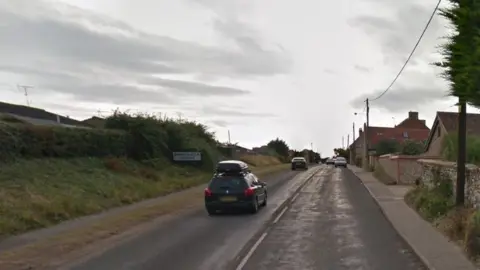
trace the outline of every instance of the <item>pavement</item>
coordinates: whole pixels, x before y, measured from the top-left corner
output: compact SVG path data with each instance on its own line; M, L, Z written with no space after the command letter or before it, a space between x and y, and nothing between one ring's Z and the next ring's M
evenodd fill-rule
M459 246L452 242L421 217L404 202L404 196L410 187L400 186L388 186L383 184L374 177L372 173L363 170L353 166L348 168L355 174L371 195L379 206L382 212L399 234L410 247L430 270L473 270L478 269L467 258Z
M209 217L203 208L167 222L157 224L137 237L116 245L111 248L93 256L75 261L54 269L92 270L125 269L156 270L160 269L165 270L191 269L206 270L222 270L228 268L230 264L255 235L260 230L264 227L280 207L285 204L292 195L299 190L306 180L318 170L324 170L324 166L315 166L306 171L300 171L284 172L275 176L267 181L269 193L268 207L263 208L255 215L248 214L224 215Z
M359 180L350 170L330 167L317 175L306 185L288 208L278 219L262 236L247 257L237 268L237 270L291 270L295 269L308 270L332 270L337 269L366 270L420 270L427 269L386 219L375 202Z

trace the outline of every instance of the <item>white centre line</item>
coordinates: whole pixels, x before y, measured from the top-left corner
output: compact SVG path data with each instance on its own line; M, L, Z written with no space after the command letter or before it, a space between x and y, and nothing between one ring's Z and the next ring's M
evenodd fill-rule
M248 261L251 256L252 256L254 252L258 247L267 235L267 232L266 232L261 235L261 236L255 243L237 267L236 270L242 270L245 265Z
M285 207L275 219L273 222L273 224L276 224L287 210L288 208L289 207Z
M295 195L292 199L291 202L292 203L296 200L300 193L298 193L296 194Z

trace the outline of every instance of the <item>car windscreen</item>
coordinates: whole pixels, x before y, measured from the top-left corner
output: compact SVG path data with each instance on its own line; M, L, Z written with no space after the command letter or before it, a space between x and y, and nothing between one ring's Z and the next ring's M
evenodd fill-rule
M212 179L212 180L209 187L214 190L221 189L242 190L248 187L247 186L246 180L240 177L236 177L232 176L233 177L220 177Z
M305 162L305 159L299 158L297 159L293 159L292 162Z
M345 161L346 159L342 157L339 157L335 160L341 161Z

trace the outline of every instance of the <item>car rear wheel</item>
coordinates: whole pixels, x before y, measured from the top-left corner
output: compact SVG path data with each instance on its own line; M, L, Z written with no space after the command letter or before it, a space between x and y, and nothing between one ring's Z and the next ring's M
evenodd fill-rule
M253 201L250 211L252 214L256 214L258 212L259 206L258 202L258 198L257 198Z
M267 205L267 201L268 197L266 193L265 196L264 201L263 201L261 206L264 207Z

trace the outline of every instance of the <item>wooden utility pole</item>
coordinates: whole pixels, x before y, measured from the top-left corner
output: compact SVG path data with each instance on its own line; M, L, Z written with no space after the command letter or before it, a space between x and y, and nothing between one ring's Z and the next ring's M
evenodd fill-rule
M459 98L459 102L458 106L459 108L458 125L458 146L457 169L456 194L456 206L463 206L465 201L465 192L466 162L466 132L467 124L466 120L467 116L466 110L467 110L465 101Z
M370 110L369 104L369 100L367 97L366 102L366 123L364 132L364 159L365 161L363 165L364 169L366 169L368 170L370 166L369 165L369 139L368 141L369 135L369 108Z

